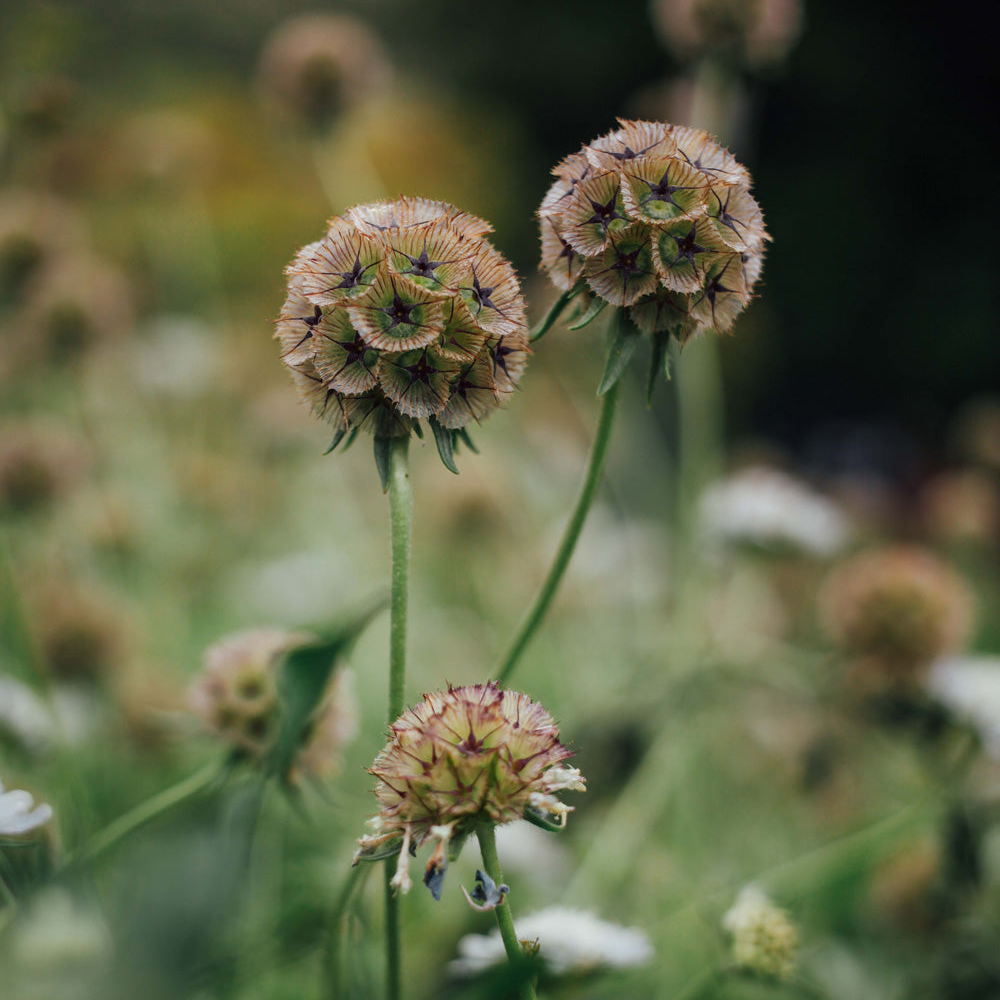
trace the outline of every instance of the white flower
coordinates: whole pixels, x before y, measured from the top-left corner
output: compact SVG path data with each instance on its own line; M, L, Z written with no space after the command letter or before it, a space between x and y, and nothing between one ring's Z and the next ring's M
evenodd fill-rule
M947 657L936 662L927 676L926 685L930 693L957 716L969 722L979 733L986 753L995 760L1000 760L1000 657Z
M45 749L55 741L56 731L52 715L41 699L28 687L14 678L0 675L0 734L7 734L29 751L36 752Z
M759 886L750 883L742 889L733 905L722 918L723 927L733 936L733 958L738 966L761 975L776 978L785 978L793 971L798 934L786 911L776 906Z
M63 888L51 888L41 893L30 908L27 919L17 926L14 937L13 954L22 970L45 974L59 968L71 967L75 968L104 961L109 957L112 945L109 930L99 914L91 908L77 905L70 894Z
M750 544L767 548L788 547L823 557L831 555L843 547L850 535L850 525L846 515L836 504L793 477L774 469L757 467L744 470L714 484L703 493L698 504L699 526L705 541L711 545Z
M51 820L53 813L51 806L44 804L36 804L32 795L26 791L18 790L5 791L2 782L0 782L0 837L13 837L20 838L42 828Z
M519 940L539 943L539 955L552 975L576 974L604 969L621 969L644 964L653 957L653 948L645 932L636 928L628 928L601 920L589 912L562 907L550 907L516 920L515 929ZM460 940L458 947L459 957L450 963L449 968L454 976L473 976L505 960L505 952L498 930L486 935L467 935Z

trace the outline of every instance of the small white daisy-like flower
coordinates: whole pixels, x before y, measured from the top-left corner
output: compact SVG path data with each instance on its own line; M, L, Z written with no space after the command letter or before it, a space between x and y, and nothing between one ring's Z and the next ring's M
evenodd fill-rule
M589 912L554 906L515 921L515 929L519 940L538 944L538 953L548 973L555 976L589 973L604 970L629 968L647 963L654 956L653 948L645 932L637 928L628 928L602 920ZM459 977L474 976L504 961L506 953L497 930L488 935L467 935L460 940L458 947L459 957L451 962L449 968L452 974Z
M29 792L21 790L6 791L0 781L0 839L7 838L20 840L31 839L36 834L40 835L52 818L53 812L51 805L40 803L36 804L34 798Z
M700 529L706 541L717 547L744 544L767 549L780 548L795 550L821 557L831 556L844 546L851 534L848 518L835 503L788 474L765 467L755 467L738 472L710 486L701 496L698 507Z
M733 937L733 958L737 965L746 970L766 977L784 979L794 970L795 953L798 945L798 933L787 912L774 904L760 886L749 884L742 889L733 905L723 917L723 926Z

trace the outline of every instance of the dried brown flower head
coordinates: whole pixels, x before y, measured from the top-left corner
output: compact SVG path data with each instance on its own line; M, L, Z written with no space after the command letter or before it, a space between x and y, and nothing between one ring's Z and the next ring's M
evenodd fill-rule
M914 682L935 659L961 648L971 627L971 595L961 577L931 553L917 547L895 546L863 552L835 569L825 582L820 597L820 612L825 629L844 652L864 663L867 671L874 672L897 684Z
M83 442L55 426L21 423L13 423L0 426L0 514L7 512L23 513L40 509L69 492L86 470L88 463L87 449Z
M25 351L44 351L47 360L57 363L72 362L94 345L123 335L128 332L134 322L134 298L131 284L123 272L109 261L88 253L61 255L40 273L22 317L15 321L27 343Z
M630 317L642 332L674 334L682 343L701 330L727 331L748 303L761 272L766 231L761 211L750 191L751 178L745 168L703 131L653 122L620 120L620 126L563 160L553 171L556 177L539 210L542 251L541 267L559 289L570 290L582 282L595 297L615 306L628 307Z
M423 701L403 713L392 726L390 743L377 756L371 770L378 780L375 794L382 809L374 821L374 834L361 838L358 859L382 854L380 847L403 839L395 885L406 892L410 885L406 867L411 843L416 848L429 839L438 841L425 872L425 882L437 898L447 863L447 847L453 840L458 847L479 824L504 824L523 817L561 827L570 809L554 796L559 790L584 790L584 782L577 769L561 766L572 754L559 740L558 728L549 713L522 693L504 690L493 681L424 695Z
M121 665L129 644L128 628L109 597L90 586L51 583L33 599L38 643L46 667L54 680L99 685L111 679Z
M492 229L487 223L446 203L416 197L355 207L330 222L327 235L302 249L288 269L288 294L276 327L282 356L303 398L316 413L334 425L336 443L347 433L364 429L379 438L406 436L426 418L441 446L442 434L452 439L470 422L482 420L512 392L523 372L529 350L524 307L517 276L506 260L484 238Z
M784 58L797 41L802 29L802 0L651 0L651 14L654 26L666 46L681 59L692 59L707 54L724 55L754 67L778 62Z
M86 239L83 227L73 209L60 199L26 190L8 188L0 197L0 306L22 302L36 277L55 257L83 245Z
M391 79L391 67L380 42L364 22L352 16L314 13L292 17L277 27L266 43L259 66L259 84L265 98L293 117L312 127L321 128L327 126L345 110L382 93Z
M189 703L211 731L238 752L257 762L263 761L275 744L280 724L277 672L282 655L314 639L309 634L275 629L250 629L225 637L206 651L204 670L189 690ZM338 669L296 759L296 770L316 775L328 774L338 769L341 750L355 737L357 713L351 689L350 675Z

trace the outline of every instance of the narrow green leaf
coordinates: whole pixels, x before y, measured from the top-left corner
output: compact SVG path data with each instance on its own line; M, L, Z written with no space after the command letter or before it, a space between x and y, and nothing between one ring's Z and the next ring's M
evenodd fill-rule
M611 334L611 343L607 363L598 390L598 396L604 395L618 382L636 348L641 337L641 333L630 320L623 309L618 309L612 319Z
M454 442L454 431L443 427L433 416L428 418L428 422L434 434L438 452L442 462L448 470L455 474L460 473L453 458Z
M347 434L347 427L338 430L335 434L330 444L324 452L323 454L327 455L333 452Z
M669 341L669 333L661 331L654 334L652 339L650 364L647 376L646 394L647 406L651 408L654 392L661 373L666 366L668 380L669 378L669 363L667 352Z
M383 493L388 492L390 469L391 437L384 435L375 435L374 440L374 455L376 467L379 475Z
M548 832L560 832L565 828L565 823L560 823L553 821L548 813L541 811L529 806L523 814L523 818L530 823Z
M595 296L579 318L570 324L568 328L575 331L583 328L590 324L603 310L607 304L605 300Z
M463 442L474 454L479 454L479 450L472 440L468 433L467 429L464 427L457 430L457 438Z
M283 779L288 775L302 741L306 738L317 711L325 695L338 660L345 655L360 634L387 603L385 597L381 597L341 624L329 628L316 640L287 651L278 669L277 686L281 709L278 737L269 759L269 769Z
M534 343L542 338L555 324L571 300L583 290L584 286L582 282L567 291L562 293L530 335L530 342Z
M398 856L400 852L401 841L401 837L387 842L369 851L357 854L357 862L375 862Z
M350 430L341 450L343 454L351 447L357 438L359 433L359 427L352 427Z
M424 436L423 428L418 419L413 422L412 428L414 432L419 439L423 440Z

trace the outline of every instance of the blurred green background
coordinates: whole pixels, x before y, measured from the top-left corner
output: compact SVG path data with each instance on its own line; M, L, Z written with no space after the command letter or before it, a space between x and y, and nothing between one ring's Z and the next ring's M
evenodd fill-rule
M996 252L982 232L992 128L981 98L997 81L987 35L960 18L896 2L807 0L802 37L783 60L755 74L727 68L730 145L751 170L772 238L759 297L727 339L692 343L647 412L640 364L630 374L603 490L552 616L519 668L518 683L552 710L590 783L564 836L506 859L518 914L561 900L648 932L657 958L638 970L553 985L553 996L679 998L728 953L718 923L741 883L758 878L800 921L807 995L856 999L1000 997L995 945L1000 918L1000 840L993 827L995 764L977 757L969 784L950 797L940 775L955 763L956 745L875 722L837 694L838 665L817 623L815 596L834 555L741 538L719 555L699 532L696 497L727 469L760 462L809 477L853 525L847 549L888 540L920 541L952 560L975 591L979 612L966 649L989 655L1000 648L997 478L1000 465ZM377 0L325 6L262 0L76 0L6 3L0 6L0 243L27 204L38 243L6 259L0 306L0 673L38 695L52 731L33 741L0 728L0 779L54 805L61 853L217 753L187 711L184 692L210 643L241 627L322 625L377 594L388 577L387 516L367 442L324 459L328 435L297 402L270 337L291 256L347 205L397 192L446 199L493 222L496 244L521 273L533 320L554 297L537 272L536 210L555 162L626 116L669 117L696 71L663 46L645 4ZM297 810L276 793L266 797L255 837L247 834L245 789L185 804L90 871L60 879L75 906L62 939L50 910L31 940L28 914L0 920L0 997L319 997L333 906L372 801L366 767L384 742L385 619L366 631L352 656L361 728L336 777ZM485 678L543 575L578 484L592 433L604 346L594 327L548 334L510 405L482 428L453 478L426 445L414 448L415 531L409 693ZM320 9L359 16L383 45L392 80L316 134L270 100L257 72L268 35L292 14ZM444 972L462 934L490 929L458 896L478 863L468 848L437 905L417 886L404 905L409 996L505 996L503 983L465 993ZM347 996L378 996L381 973L379 893L373 878L348 922ZM705 996L793 996L795 988L733 977ZM60 265L29 295L19 279L48 252ZM976 873L963 875L962 818L971 809ZM861 829L843 851L823 847Z

